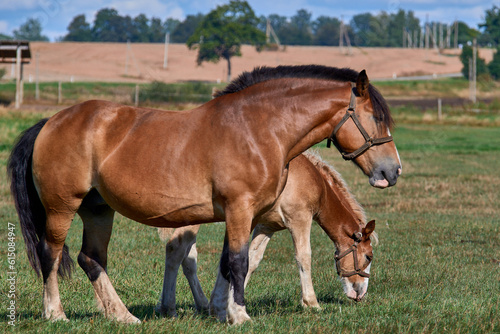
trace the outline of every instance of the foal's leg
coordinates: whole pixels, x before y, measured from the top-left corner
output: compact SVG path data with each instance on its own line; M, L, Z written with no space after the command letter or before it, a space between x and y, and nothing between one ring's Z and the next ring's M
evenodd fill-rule
M249 269L245 281L245 288L249 281L252 274L256 270L260 263L262 259L267 246L274 232L267 229L264 225L258 224L253 233L252 241L251 241L249 249Z
M198 312L207 313L208 311L208 301L201 287L201 285L197 276L197 255L196 242L191 247L188 254L184 259L182 263L183 272L189 283L194 299L196 308Z
M132 315L121 300L112 285L106 272L107 264L107 249L111 234L113 222L114 212L107 204L100 203L96 205L95 201L99 201L99 196L92 192L85 200L78 212L82 219L84 224L84 229L81 252L78 257L78 262L89 278L94 288L94 291L99 309L103 311L105 316L124 323L138 323L141 321Z
M199 225L189 226L176 229L166 246L165 272L164 275L163 287L159 302L155 310L163 315L176 317L176 300L175 295L177 275L180 265L182 264L185 275L189 283L195 300L196 308L200 310L207 309L208 302L201 289L201 286L196 275L196 258L197 256L195 243L196 241L196 235L199 229Z
M315 294L312 282L311 273L311 258L310 233L312 221L312 217L301 217L304 219L290 220L287 226L291 234L293 240L295 251L295 257L299 270L302 292L302 305L305 307L311 307L320 309L320 307Z

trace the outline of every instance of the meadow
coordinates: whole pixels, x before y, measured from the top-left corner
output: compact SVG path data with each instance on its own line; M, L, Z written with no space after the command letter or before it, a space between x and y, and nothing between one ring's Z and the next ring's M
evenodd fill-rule
M177 300L179 318L171 319L158 317L154 311L162 285L164 262L164 247L154 228L139 224L117 214L109 250L108 274L118 293L131 312L144 321L139 325L122 325L106 319L96 311L91 284L77 265L72 279L60 281L61 300L70 321L53 323L42 319L42 281L29 266L4 167L16 135L40 118L51 115L57 108L42 112L38 111L0 109L0 301L1 331L6 332L143 333L162 332L185 333L441 333L500 333L500 172L500 132L498 112L488 114L486 123L481 115L469 115L465 118L448 118L441 123L419 111L405 112L405 107L395 111L397 126L392 132L403 163L403 173L395 187L383 190L372 188L366 176L350 162L344 162L335 149L326 149L324 142L314 148L341 173L364 208L369 219L376 219L380 243L374 250L375 255L367 298L359 303L348 300L343 294L335 269L333 244L315 223L311 235L313 258L313 282L322 311L304 310L300 304L300 286L298 272L293 256L293 244L287 231L277 233L270 242L262 263L250 282L246 291L247 311L254 321L236 327L221 323L206 315L196 313L187 280L179 274ZM198 238L199 277L205 293L209 295L213 286L224 234L224 224L203 225ZM8 247L8 222L15 224L16 318L15 327L8 325L9 286ZM81 245L82 223L77 217L70 230L67 242L72 257L75 261Z

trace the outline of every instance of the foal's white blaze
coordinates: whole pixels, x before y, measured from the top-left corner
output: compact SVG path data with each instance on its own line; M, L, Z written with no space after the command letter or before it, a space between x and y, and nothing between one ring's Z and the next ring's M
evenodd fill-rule
M343 289L348 298L359 301L363 298L366 293L368 288L369 278L364 277L361 283L356 282L354 283L350 282L348 278L344 277L341 277L340 280L342 284ZM370 274L371 262L364 271Z

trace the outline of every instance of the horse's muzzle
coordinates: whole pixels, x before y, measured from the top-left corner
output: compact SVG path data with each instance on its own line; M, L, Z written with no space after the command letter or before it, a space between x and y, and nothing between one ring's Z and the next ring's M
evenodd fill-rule
M380 188L384 188L392 186L396 184L398 178L402 172L402 167L398 164L383 164L374 169L369 179L370 184L374 187Z

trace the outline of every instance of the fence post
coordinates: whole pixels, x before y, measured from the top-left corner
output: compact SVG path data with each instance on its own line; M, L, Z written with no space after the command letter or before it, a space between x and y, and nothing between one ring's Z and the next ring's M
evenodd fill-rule
M35 87L35 98L37 102L40 98L39 85L39 52L36 52L35 57L35 66L36 70L35 79L36 84Z
M136 84L135 89L135 100L134 104L137 108L139 104L139 86L140 85Z
M58 83L58 104L61 104L62 102L62 83L60 80Z
M438 98L438 121L441 121L442 119L442 99L440 98Z

